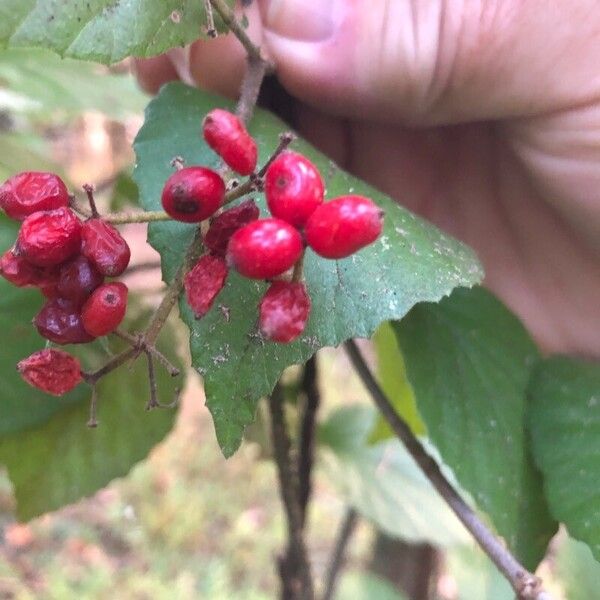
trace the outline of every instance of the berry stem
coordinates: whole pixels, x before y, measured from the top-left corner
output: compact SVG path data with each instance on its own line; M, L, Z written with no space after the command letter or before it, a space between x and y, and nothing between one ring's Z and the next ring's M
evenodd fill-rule
M92 184L84 184L82 187L86 194L91 211L91 218L95 218L99 216L94 196L94 192L95 188Z
M295 264L292 275L292 282L297 283L302 281L303 277L303 269L304 265L305 251L303 251L300 257Z
M112 371L124 364L137 353L137 348L129 348L114 357L102 367L94 372L90 373L82 372L82 377L89 385L94 386L98 381L100 379Z
M117 213L109 214L103 217L103 221L116 225L134 223L145 223L170 220L173 218L163 211L139 211L141 212L121 213Z
M206 32L208 37L213 38L217 38L217 32L215 27L214 18L212 7L210 0L204 0L204 4L206 15L207 24L207 28Z

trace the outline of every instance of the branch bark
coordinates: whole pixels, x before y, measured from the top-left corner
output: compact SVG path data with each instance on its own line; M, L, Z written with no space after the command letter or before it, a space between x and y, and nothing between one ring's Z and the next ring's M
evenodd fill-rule
M299 492L298 476L291 454L291 444L285 419L283 404L284 400L281 388L278 383L269 398L273 450L278 473L280 492L286 515L288 532L288 545L285 555L279 558L279 567L282 586L281 600L314 600L313 582L302 530L302 514L299 498Z
M444 476L435 460L430 456L403 419L399 416L373 376L354 340L350 340L344 345L354 367L378 408L388 422L394 432L404 445L417 464L445 501L468 530L482 549L510 583L520 600L551 600L550 595L542 589L542 583L540 579L525 569L503 544L483 523Z

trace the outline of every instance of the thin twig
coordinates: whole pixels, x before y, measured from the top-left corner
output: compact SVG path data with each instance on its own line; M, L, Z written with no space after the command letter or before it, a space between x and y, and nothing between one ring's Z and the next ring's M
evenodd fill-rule
M142 335L133 335L126 331L121 329L116 329L112 334L127 342L136 349L151 353L163 366L172 377L176 377L180 374L180 370L167 359L168 358L154 346L146 343Z
M331 600L334 594L339 574L344 563L345 553L348 543L356 527L358 520L358 515L354 508L349 507L346 512L338 530L335 543L328 566L325 577L324 589L322 597L322 600Z
M320 395L318 387L318 377L316 356L312 356L305 364L301 382L301 388L304 393L304 399L299 437L298 471L299 487L299 499L301 511L301 524L305 527L307 507L311 492L311 477L314 453L314 441L317 411L320 404Z
M97 392L97 386L94 384L92 387L90 403L90 414L89 419L87 423L87 427L91 428L95 428L98 426L97 413L97 401L98 397Z
M255 60L263 61L261 54L260 48L255 45L250 39L242 26L237 20L233 11L224 0L210 0L212 6L232 33L234 34L246 50L248 57Z
M102 367L96 371L91 373L82 372L82 376L85 381L92 386L95 385L98 380L117 368L124 364L132 357L136 354L137 350L136 348L129 348L114 357Z
M273 450L278 472L280 492L285 510L288 530L288 548L285 556L280 559L280 572L282 583L282 600L312 600L314 596L312 578L302 531L302 518L298 492L298 476L291 455L291 444L285 420L283 404L283 395L279 383L269 397L269 404L271 419L271 427Z
M455 514L473 536L482 549L507 579L521 600L550 600L550 596L542 588L542 583L540 579L525 569L504 545L482 522L445 477L434 459L430 456L403 419L399 416L371 373L356 344L352 339L345 343L345 348L353 365L376 405L395 433L426 476Z
M103 216L103 220L109 223L117 225L121 224L140 223L147 223L152 222L172 220L172 217L163 211L138 211L134 212L114 213Z
M240 97L236 109L236 114L244 123L248 123L252 116L257 101L261 86L268 69L268 63L260 57L256 58L249 55L247 61L247 66L241 86Z
M207 28L206 32L208 37L213 38L217 38L217 32L215 27L214 18L212 7L210 0L204 0L205 11L206 15L207 24Z
M95 201L94 194L95 189L93 185L87 183L82 186L87 196L88 201L90 208L92 217L98 217L99 214L97 208Z

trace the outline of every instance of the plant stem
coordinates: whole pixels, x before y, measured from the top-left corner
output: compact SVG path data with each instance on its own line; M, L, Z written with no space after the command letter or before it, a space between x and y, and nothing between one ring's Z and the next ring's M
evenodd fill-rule
M268 69L268 63L260 57L256 58L249 55L247 61L247 65L244 77L241 86L241 91L239 100L236 109L236 113L241 120L245 123L249 123L257 101L261 86Z
M299 437L300 442L298 462L299 498L301 513L301 524L305 527L307 507L311 492L311 476L314 452L314 442L317 410L320 404L320 396L317 378L318 373L316 356L312 356L305 364L301 384L305 397L303 407Z
M280 493L286 513L288 532L288 546L285 556L280 558L279 565L282 584L281 600L312 600L314 596L312 578L302 531L302 512L299 500L298 487L298 476L291 455L291 443L285 421L282 390L278 383L269 398L273 450L278 472Z
M210 0L204 0L204 4L205 8L207 23L207 30L206 32L208 37L213 38L217 37L217 32L215 27L214 18L212 7Z
M92 373L88 373L82 372L83 379L89 384L93 386L96 384L98 380L109 373L122 365L135 355L137 351L137 348L132 347L115 356L101 368Z
M404 445L417 464L445 501L471 534L482 549L507 579L521 600L550 600L550 596L542 590L542 583L540 579L525 569L503 544L483 523L444 476L435 460L430 456L403 419L399 417L389 400L371 373L356 344L352 339L345 343L345 348L354 367L378 408L388 422L394 432Z
M324 591L322 596L322 600L331 600L334 594L337 582L338 576L344 563L344 556L349 541L356 527L358 520L358 515L354 508L348 508L338 531L335 544L326 573Z
M117 225L121 224L138 223L145 223L161 221L172 220L172 217L163 211L141 211L137 212L108 214L103 217L103 220L109 223Z

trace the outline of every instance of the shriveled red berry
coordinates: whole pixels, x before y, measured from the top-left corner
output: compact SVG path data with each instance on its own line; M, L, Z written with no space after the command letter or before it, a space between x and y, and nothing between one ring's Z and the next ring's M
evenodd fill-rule
M69 196L67 188L61 178L56 174L45 172L23 172L10 177L0 188L0 206L6 213L10 217L17 220L22 220L35 212L55 209L68 206L69 202Z
M204 238L204 244L209 251L218 256L225 256L228 243L233 233L246 224L258 219L260 211L253 200L248 200L243 202L239 205L225 211L213 219L207 232Z
M54 210L34 213L26 218L21 226L16 245L16 253L22 256L29 262L37 266L52 266L63 262L79 252L81 244L81 222L70 209L64 207Z
M303 245L301 237L297 230L286 222L279 219L272 218L254 221L237 230L230 239L227 252L227 263L244 276L255 279L267 279L280 275L292 267L299 258L303 250Z
M122 321L125 315L127 304L128 289L126 285L121 282L112 282L101 286L94 291L82 308L82 319L85 330L91 335L98 337L106 335L110 333L116 329Z
M324 196L324 185L320 173L314 164L305 157L295 152L287 151L279 155L268 168L265 177L265 193L268 206L270 211L273 216L284 220L297 227L303 227L308 219L317 208L322 204Z
M56 291L59 296L69 300L80 307L83 304L95 289L103 283L104 277L85 256L80 255L61 266Z
M294 282L274 281L261 300L259 307L259 327L263 336L267 339L283 343L289 343L298 337L304 330L309 316L311 305L310 298L303 283Z
M81 234L82 240L81 253L90 260L99 272L105 276L114 277L121 275L126 269L129 263L131 254L129 245L115 227L100 218L91 218L83 223Z
M356 195L350 195L337 198L320 206L309 219L305 228L305 237L308 244L317 254L326 258L335 259L346 257L375 241L381 233L383 224L383 211L368 198Z
M223 109L214 109L207 114L203 122L203 134L206 142L223 160L230 168L242 175L247 176L254 172L257 162L257 145L246 129L241 120L235 115Z
M26 382L42 391L56 396L60 396L72 390L82 381L81 370L79 360L66 352L56 349L45 349L34 353L18 363L17 369Z
M200 318L206 314L212 306L214 301L224 285L228 274L228 269L224 259L215 255L206 254L200 258L196 264L186 275L184 280L184 284L187 302L195 313L196 318Z
M166 182L162 192L162 204L166 212L174 219L185 222L192 223L203 221L215 213L223 202L225 191L225 185L223 179L213 170L203 167L196 166L184 168L172 174Z
M77 306L71 302L60 298L57 298L48 300L34 319L33 323L41 336L60 345L85 343L91 341L95 338L87 332L84 328L81 314Z
M28 262L25 258L16 254L13 249L8 249L0 258L0 275L17 287L35 286L43 290L44 288L55 285L58 279L58 267L37 267Z

